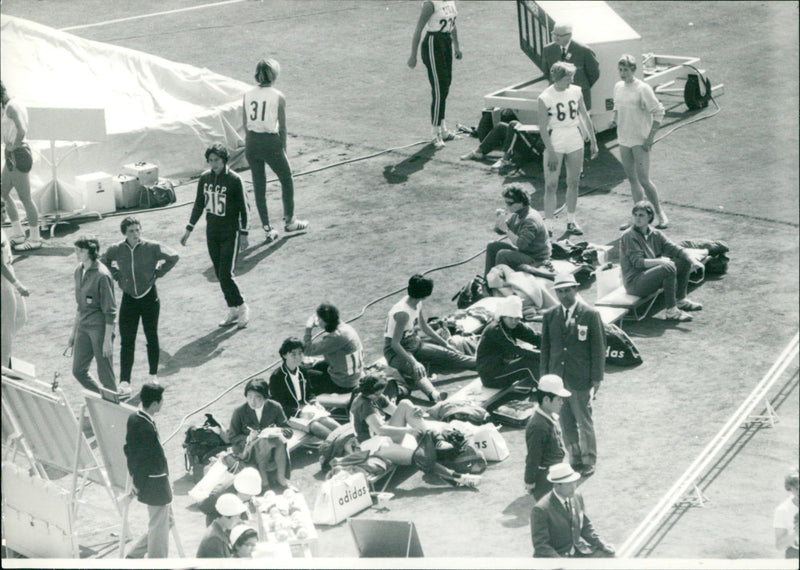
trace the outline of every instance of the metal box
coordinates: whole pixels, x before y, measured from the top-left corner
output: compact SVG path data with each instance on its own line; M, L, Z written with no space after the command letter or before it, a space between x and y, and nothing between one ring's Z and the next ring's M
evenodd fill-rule
M83 198L85 209L91 212L99 212L100 214L113 213L116 209L116 202L115 195L112 183L112 176L104 172L96 172L77 176L75 180L77 190Z
M158 182L159 172L158 166L156 165L145 162L138 162L136 163L128 164L123 166L123 173L129 175L136 177L141 186L153 186Z
M116 205L117 208L133 208L139 206L139 194L142 187L139 183L138 179L134 176L124 174L120 174L113 177L112 183L114 190Z

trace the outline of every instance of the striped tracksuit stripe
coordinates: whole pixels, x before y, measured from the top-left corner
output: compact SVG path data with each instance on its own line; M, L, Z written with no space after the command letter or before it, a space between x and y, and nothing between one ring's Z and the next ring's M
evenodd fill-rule
M452 79L452 41L449 33L433 33L429 32L423 41L422 59L427 69L432 92L431 113L431 122L433 126L439 126L445 117L446 101Z

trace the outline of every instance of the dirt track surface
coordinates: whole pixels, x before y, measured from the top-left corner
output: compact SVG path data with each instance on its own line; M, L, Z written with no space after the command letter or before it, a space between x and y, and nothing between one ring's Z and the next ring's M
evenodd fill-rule
M655 146L652 174L667 204L673 238L708 237L728 240L733 258L728 276L705 283L691 295L706 306L691 324L669 325L656 318L626 326L646 361L633 370L609 370L595 407L600 456L597 474L582 487L589 513L604 538L619 545L702 449L771 365L798 327L797 76L797 34L796 5L779 3L641 3L611 3L644 39L644 51L700 56L715 82L726 83L719 116L679 130ZM436 153L420 146L296 179L297 213L313 222L309 232L269 247L254 245L238 263L238 280L254 313L248 330L222 333L215 325L225 310L199 228L185 249L177 245L189 208L141 214L146 237L176 245L183 257L160 285L162 370L167 400L159 424L162 436L174 431L184 416L238 380L274 363L283 337L301 334L306 317L322 299L336 303L345 317L354 316L367 301L404 286L409 274L466 259L485 247L503 179L480 164L457 161L476 143L467 137ZM289 101L290 159L296 172L420 140L427 132L428 88L421 63L413 73L404 65L419 4L388 2L295 3L247 2L226 7L76 31L79 35L134 48L250 81L252 62L266 52L280 59L284 70L279 82ZM523 493L524 431L503 429L513 456L487 470L479 491L457 490L416 473L397 483L390 513L366 512L360 516L415 521L426 555L453 557L529 557L531 500ZM652 554L657 557L773 558L771 512L782 497L782 475L788 464L797 464L797 384L779 411L783 419L777 430L759 432L706 492L713 499L708 508L687 513ZM17 260L19 278L31 287L30 320L21 334L30 347L25 354L46 380L57 370L69 378L69 361L59 356L68 335L73 309L71 244L79 232L96 233L105 246L118 238L118 217L61 228L41 253ZM457 63L448 106L449 123L477 124L483 94L531 77L532 65L517 47L514 3L459 3L459 33L466 59ZM590 242L612 243L631 205L613 140L607 140L599 162L587 169L578 209ZM161 2L146 2L98 17L100 1L76 5L44 1L3 7L3 12L59 27L165 9ZM193 554L202 533L202 516L190 511L180 445L186 424L167 445L184 548ZM453 312L450 296L483 266L482 258L432 275L437 283L427 309L430 315ZM395 297L373 306L354 324L364 340L368 361L380 356L384 317ZM320 555L335 557L356 555L346 524L320 532ZM313 457L296 456L294 479L311 503L319 485L320 472ZM238 387L210 409L225 422L243 397ZM542 193L541 170L533 167L521 181ZM144 508L132 509L134 534L145 529ZM66 378L63 384L76 409L80 398L76 383ZM109 555L102 534L97 534L90 551ZM280 210L280 199L271 183L270 207L274 217ZM140 338L135 370L143 370L144 344ZM194 187L179 188L179 203L192 198ZM778 51L785 55L780 69L769 59ZM764 120L753 119L753 108L763 112Z

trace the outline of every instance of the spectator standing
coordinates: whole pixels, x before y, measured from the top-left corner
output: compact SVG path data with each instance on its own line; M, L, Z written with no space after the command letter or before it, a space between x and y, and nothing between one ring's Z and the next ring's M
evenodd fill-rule
M433 280L420 274L415 274L409 279L406 296L393 306L389 311L384 339L384 355L389 365L398 370L403 378L409 382L411 388L417 387L424 392L433 403L444 398L431 382L426 365L447 371L475 370L476 366L475 357L466 355L454 349L428 325L423 312L423 301L430 296L433 290ZM417 327L427 336L421 340Z
M407 64L412 70L416 67L418 50L423 29L427 32L422 42L421 58L426 67L432 92L431 110L432 144L437 149L443 148L446 141L455 139L454 133L446 129L445 114L446 101L452 80L452 61L453 55L460 60L462 55L459 45L456 23L457 9L454 1L436 1L426 0L423 4L418 22L413 35L411 54Z
M786 559L797 559L799 554L798 537L798 525L800 489L800 478L797 467L793 467L785 477L784 482L785 489L790 492L789 496L776 507L774 513L775 545L777 549L783 550Z
M102 255L100 259L109 270L122 289L123 293L119 311L120 349L120 389L130 391L131 373L134 360L135 343L140 319L146 339L149 370L149 382L158 383L157 375L160 352L158 329L160 302L156 286L156 280L161 278L175 266L179 259L179 255L163 244L143 239L141 222L136 217L128 216L122 220L120 227L125 239L117 244L110 246Z
M634 203L638 203L646 198L653 206L658 219L655 225L657 229L667 229L668 219L661 206L657 189L649 177L651 153L656 134L665 115L665 109L649 85L635 77L636 63L634 56L626 54L619 59L618 70L621 80L615 84L613 93L614 107L614 122L616 126L622 164L631 187L631 192ZM621 226L621 230L627 229L629 222Z
M581 88L584 102L587 110L591 110L591 87L596 83L600 76L599 63L592 49L572 39L572 25L567 23L559 23L554 26L552 34L554 41L543 48L542 53L542 63L544 75L551 84L555 82L551 75L551 70L554 63L561 61L574 65L576 69L573 83Z
M317 307L316 313L307 320L304 337L304 352L306 356L323 356L324 360L306 369L315 394L332 393L351 393L363 374L363 346L358 333L349 324L341 322L338 309L333 304L323 303ZM321 326L324 331L318 338L312 339L315 326Z
M10 367L10 359L12 355L13 341L16 334L27 321L27 313L24 298L30 295L29 291L17 278L12 265L12 254L10 241L7 237L4 230L0 230L2 237L0 256L2 260L2 276L0 280L2 295L0 302L2 309L2 355L0 361L4 367Z
M505 264L515 270L525 270L525 264L551 272L554 271L550 260L551 252L550 236L538 211L531 207L529 195L518 184L510 184L503 189L502 196L510 215L503 209L497 210L497 230L507 235L510 243L499 241L490 242L486 247L485 270L484 275L488 275L490 269L499 264Z
M244 193L241 178L227 166L229 154L227 148L217 143L207 148L204 155L210 168L201 175L198 181L196 197L189 222L180 241L184 247L202 213L206 211L206 234L208 251L229 311L227 317L218 324L221 328L235 325L240 329L248 326L250 311L234 278L235 264L239 251L248 247L247 213L248 207Z
M545 312L543 319L541 350L541 374L555 374L562 378L566 387L571 393L561 411L560 419L565 441L575 468L586 478L594 474L597 457L597 450L591 403L596 396L603 378L605 362L606 344L602 320L598 311L577 297L577 283L573 275L556 275L554 287L561 304Z
M265 165L269 165L278 177L281 185L284 220L284 230L289 233L306 229L309 221L297 219L294 213L294 190L292 170L287 157L286 101L283 93L274 87L281 68L279 63L274 59L262 60L257 63L255 78L258 86L245 93L243 101L243 124L246 132L245 153L252 175L256 206L268 243L277 239L279 233L270 226L266 196L267 183Z
M499 300L495 311L496 319L484 329L477 349L476 366L483 385L492 388L504 388L519 380L525 380L533 387L536 383L539 367L539 353L533 348L540 343L540 335L523 322L522 300L514 294ZM523 346L520 341L529 345Z
M218 498L215 507L219 516L208 527L201 541L196 554L196 558L232 558L232 553L230 539L230 532L237 525L241 523L243 515L247 510L246 505L235 494L225 493Z
M595 530L592 522L586 513L583 496L577 490L577 483L581 476L573 470L568 463L559 463L550 467L548 473L548 481L553 485L553 489L537 502L532 511L531 520L531 531L535 558L555 558L568 557L583 558L588 557L605 558L614 557L615 549L600 538Z
M547 478L550 466L564 462L566 457L566 448L563 439L559 421L559 414L564 398L570 397L571 393L564 388L561 378L553 374L548 374L540 379L535 396L538 403L533 415L527 423L525 435L527 453L524 480L527 490L533 494L535 501L539 500L552 489L552 482Z
M11 222L13 233L10 238L13 250L26 251L42 248L39 224L39 212L31 196L30 179L29 173L32 169L33 159L31 148L25 140L28 127L28 117L26 108L20 103L9 96L3 83L0 80L0 97L2 108L2 118L0 122L5 161L1 175L2 198L6 203L8 217ZM26 235L19 218L19 214L10 193L12 189L16 190L26 212L30 235Z
M648 201L640 201L635 204L632 210L632 226L624 232L620 240L620 263L624 286L627 293L639 296L647 296L662 288L664 292L665 316L666 320L683 321L691 321L693 317L684 311L697 311L703 308L702 304L691 300L687 297L689 276L693 270L702 268L702 264L690 256L687 251L670 240L660 230L649 227L655 216L655 210Z
M128 417L124 450L127 460L127 468L132 478L134 491L139 501L147 506L149 515L148 531L130 550L126 558L142 558L146 553L148 558L167 558L169 547L169 531L171 523L171 512L172 492L169 479L168 465L164 450L160 442L154 416L162 410L164 387L146 382L140 390L141 409Z
M82 386L90 391L99 392L97 382L88 371L93 358L96 362L99 380L107 390L117 391L116 379L113 368L113 338L117 310L114 289L113 278L109 270L99 260L100 243L94 236L83 236L74 242L74 249L80 265L74 271L75 292L78 309L76 314L73 328L67 344L73 350L73 362L72 373ZM122 386L119 393L126 398L131 395L130 388Z

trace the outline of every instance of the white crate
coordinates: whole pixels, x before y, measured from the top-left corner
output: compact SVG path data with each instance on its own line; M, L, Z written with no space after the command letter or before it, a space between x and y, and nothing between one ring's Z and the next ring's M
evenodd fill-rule
M112 183L112 176L104 172L96 172L82 175L76 177L76 188L82 197L86 210L98 212L102 214L111 213L116 210L116 202L114 190Z
M153 186L158 182L159 174L159 169L157 165L143 162L134 163L123 165L123 173L133 176L137 178L141 186Z
M131 208L138 207L139 203L139 194L142 187L139 183L138 179L134 176L125 174L120 174L113 177L112 183L114 191L117 208Z

